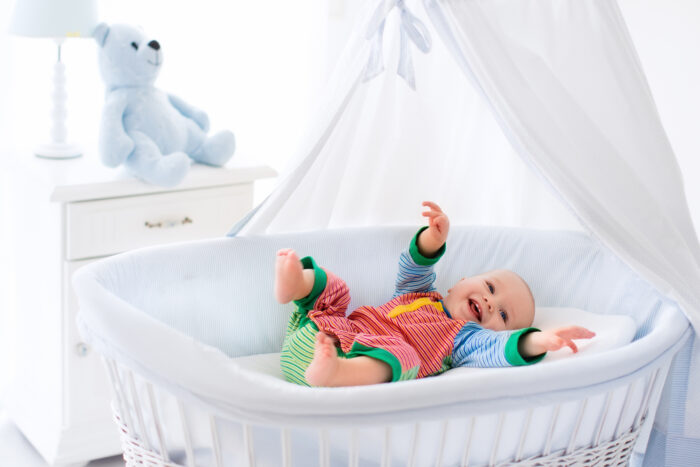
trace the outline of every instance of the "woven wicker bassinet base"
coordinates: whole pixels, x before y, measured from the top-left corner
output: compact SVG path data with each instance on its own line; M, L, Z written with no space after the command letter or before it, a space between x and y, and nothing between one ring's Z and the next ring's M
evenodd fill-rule
M635 443L638 435L638 430L634 430L626 433L614 440L606 442L594 447L582 448L575 450L567 455L564 451L556 452L546 456L536 456L516 462L507 462L495 464L499 467L529 466L558 467L580 466L581 467L608 467L627 466Z
M628 465L629 459L638 435L638 430L631 430L616 439L591 447L577 449L568 454L563 451L554 452L547 455L540 455L521 460L517 462L511 461L496 463L493 467L523 467L527 466L536 467L568 467L572 466L589 467L619 467ZM138 437L133 437L128 426L124 424L118 412L114 411L114 419L119 428L124 459L126 467L187 467L164 459L163 455L145 447Z
M185 467L185 466L165 460L162 455L143 446L139 438L132 435L128 426L123 422L121 417L117 411L113 409L113 418L119 429L121 443L125 465L127 467Z

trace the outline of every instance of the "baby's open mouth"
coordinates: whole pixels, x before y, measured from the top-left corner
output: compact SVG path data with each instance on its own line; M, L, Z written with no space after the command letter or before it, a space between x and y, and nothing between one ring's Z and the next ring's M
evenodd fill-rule
M469 304L470 308L472 311L476 316L479 322L481 321L481 311L479 305L475 300L469 299Z

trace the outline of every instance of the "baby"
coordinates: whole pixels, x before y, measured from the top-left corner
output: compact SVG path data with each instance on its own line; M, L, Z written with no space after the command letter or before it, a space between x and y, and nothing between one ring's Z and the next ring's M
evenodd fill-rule
M289 322L281 357L282 371L288 381L310 386L354 386L427 377L458 366L495 367L532 364L542 359L547 351L554 351L566 346L577 352L573 339L588 339L595 334L576 325L542 332L532 326L535 308L534 299L526 282L514 272L501 269L462 279L452 287L444 298L435 291L433 266L445 252L450 220L434 202L424 202L429 225L420 229L400 258L396 289L392 300L378 307L362 306L345 317L350 298L346 284L332 273L318 267L310 256L300 259L292 249L280 250L277 254L275 269L275 297L281 303L294 302L297 307Z

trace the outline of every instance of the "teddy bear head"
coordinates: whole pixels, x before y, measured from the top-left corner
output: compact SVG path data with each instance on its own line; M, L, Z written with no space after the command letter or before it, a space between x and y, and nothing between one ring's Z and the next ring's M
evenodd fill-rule
M142 29L131 25L121 24L108 25L103 22L96 27L93 35L99 46L98 52L100 72L104 81L108 88L116 88L124 86L149 86L153 84L157 77L163 61L163 55L159 43L146 35Z

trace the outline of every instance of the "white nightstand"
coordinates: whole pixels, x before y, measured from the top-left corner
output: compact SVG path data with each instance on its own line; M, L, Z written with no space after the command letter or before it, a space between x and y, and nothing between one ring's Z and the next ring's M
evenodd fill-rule
M50 161L23 155L25 162L5 170L6 194L12 198L5 204L14 208L0 222L12 222L12 236L8 245L14 264L15 319L17 328L15 352L15 373L4 401L9 415L50 465L81 465L93 459L120 453L119 438L109 410L110 389L100 357L81 341L75 322L77 306L70 279L76 269L100 258L136 248L165 243L221 236L253 206L253 181L274 176L276 172L265 166L232 166L219 169L195 165L182 184L168 189L145 184L124 174L101 166L87 157L70 161Z

